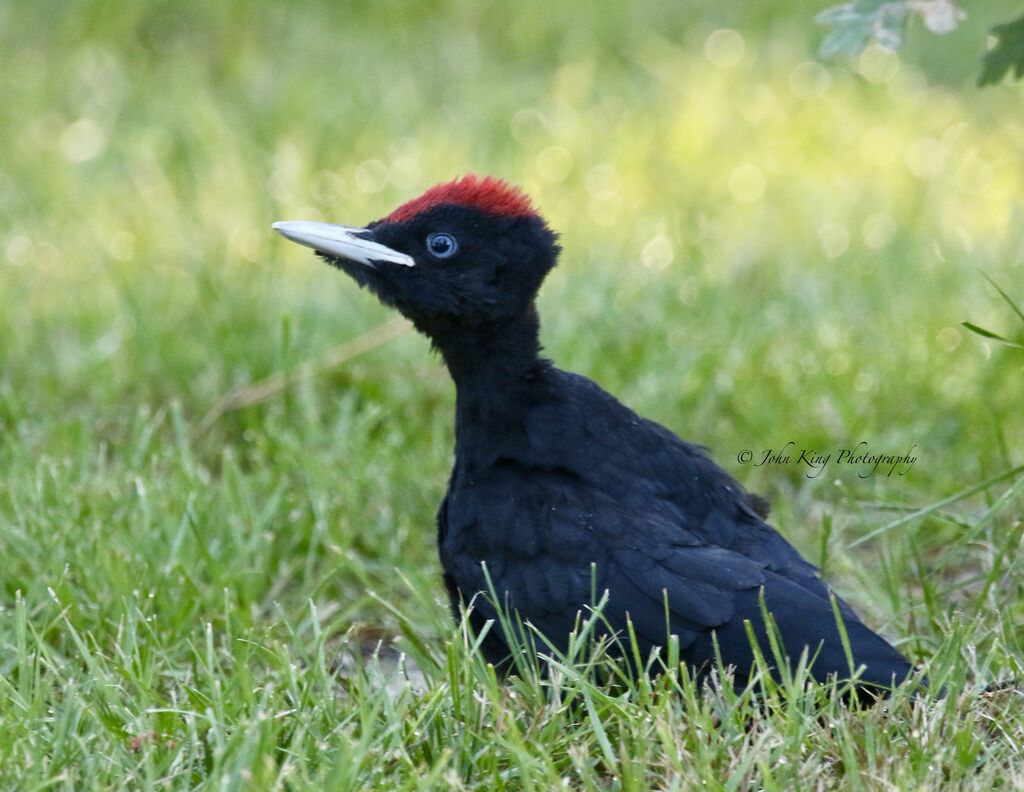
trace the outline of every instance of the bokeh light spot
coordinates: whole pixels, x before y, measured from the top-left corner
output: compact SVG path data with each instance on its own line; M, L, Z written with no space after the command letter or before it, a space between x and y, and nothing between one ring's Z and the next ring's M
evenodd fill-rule
M880 165L889 165L897 160L902 150L903 143L895 131L886 126L878 125L869 128L860 139L860 147L861 155L868 163Z
M599 165L590 169L587 174L585 179L587 191L592 195L596 195L603 192L611 192L618 193L621 187L621 179L617 170L613 167L609 165Z
M875 45L865 49L858 60L858 71L868 81L874 83L885 83L891 81L899 71L900 67L899 57L893 52Z
M547 133L547 125L543 116L540 112L532 108L523 108L514 114L510 123L510 132L515 139L523 143Z
M745 50L745 43L740 33L732 29L719 29L710 34L705 43L704 53L707 58L714 66L724 69L729 69L738 65L742 60Z
M696 278L691 276L681 279L677 293L677 297L681 303L691 306L696 304L699 289Z
M850 367L850 358L844 353L838 352L829 356L825 368L828 373L833 376L842 376L846 374Z
M541 177L550 183L557 183L565 180L572 168L572 157L568 150L560 146L554 146L543 149L537 156L536 161L537 169Z
M774 91L767 85L762 83L753 87L744 99L737 107L737 112L746 120L753 124L761 125L770 118L777 109L778 101Z
M937 176L945 166L945 148L939 140L930 137L919 140L912 144L907 153L906 160L907 169L915 176L921 179L931 179Z
M390 170L390 181L396 187L403 190L412 190L421 181L421 170L419 158L411 156L399 156L392 160Z
M826 69L818 62L808 61L797 65L790 73L789 82L790 89L794 96L805 101L813 101L821 98L827 93L831 85L831 77Z
M604 226L612 226L617 222L621 208L622 198L618 193L610 190L604 190L594 195L589 203L588 212L592 221L596 224Z
M947 352L952 352L959 346L962 340L962 335L956 327L951 326L947 326L940 329L935 337L940 347Z
M848 249L850 242L850 234L846 226L835 222L826 222L819 227L818 236L821 247L826 256L831 259L838 258Z
M898 225L891 215L884 213L874 213L865 220L862 229L862 237L866 246L872 250L879 250L889 245L898 231Z
M644 247L641 253L641 262L646 268L654 270L661 270L670 266L674 258L674 247L671 240L665 234L659 234L652 238Z
M388 168L382 161L375 159L370 159L363 162L355 169L355 182L358 189L366 193L376 193L382 191L388 183L389 174Z
M106 141L103 131L97 122L90 118L83 118L68 125L62 132L59 143L61 152L66 159L72 162L84 162L95 158L103 151Z
M135 235L128 231L124 230L120 230L113 234L108 242L108 248L112 256L119 261L127 261L133 258L135 250Z
M389 182L400 190L411 191L421 182L422 174L421 162L422 154L421 148L417 141L412 138L407 137L395 139L389 147L390 163Z
M734 169L729 178L729 191L738 202L749 203L756 202L763 195L766 185L766 177L760 168L751 164L744 164Z
M956 182L961 191L969 195L978 195L984 193L992 184L994 177L993 168L985 161L972 154L962 162L956 173Z
M874 387L874 377L870 374L866 372L860 372L854 377L853 384L854 388L859 392L870 392Z
M15 234L10 236L6 239L4 248L6 257L11 264L15 266L25 266L31 259L33 254L34 246L32 241L29 237L19 234Z

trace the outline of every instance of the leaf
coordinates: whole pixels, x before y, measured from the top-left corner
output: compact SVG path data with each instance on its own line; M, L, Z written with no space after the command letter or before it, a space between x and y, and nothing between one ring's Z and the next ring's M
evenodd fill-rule
M825 25L848 22L864 18L871 15L884 5L893 1L891 0L855 0L827 8L817 14L814 21L820 24Z
M821 44L820 53L823 58L839 56L853 57L859 55L872 41L889 50L897 49L902 43L907 16L907 4L902 0L856 0L827 8L814 17L816 22L832 28Z
M832 31L826 36L820 47L820 56L825 59L829 59L837 57L855 57L866 48L871 38L870 28L866 29L857 25L844 25Z
M984 55L981 73L978 78L979 87L999 83L1011 69L1015 79L1020 79L1024 74L1024 15L1016 19L992 28L990 33L997 38L995 45Z

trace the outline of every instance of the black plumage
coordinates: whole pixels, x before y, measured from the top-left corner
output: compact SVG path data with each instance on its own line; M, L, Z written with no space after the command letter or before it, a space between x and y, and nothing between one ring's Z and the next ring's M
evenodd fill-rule
M299 223L275 225L285 236L311 247L413 321L441 353L456 384L455 464L438 516L437 537L444 578L454 609L489 589L484 567L497 594L560 649L595 592L608 594L603 616L608 628L624 634L630 619L643 657L665 644L668 631L678 636L682 659L703 670L715 659L715 640L723 662L734 667L738 684L744 684L754 659L744 621L749 621L769 657L761 600L776 621L785 652L794 662L805 649L815 658L811 673L818 679L850 676L828 589L812 566L766 521L765 503L748 493L698 447L634 413L584 376L562 371L540 355L535 294L560 253L555 236L522 194L499 180L469 177L437 187L365 229ZM887 686L910 675L911 663L837 599L856 665L865 684ZM482 646L491 662L505 663L509 653L504 634L496 627ZM477 597L472 617L478 627L495 615L491 603Z

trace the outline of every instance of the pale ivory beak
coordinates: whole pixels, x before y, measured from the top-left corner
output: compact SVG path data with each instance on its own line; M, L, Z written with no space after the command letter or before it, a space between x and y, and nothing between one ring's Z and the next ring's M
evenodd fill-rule
M322 253L346 259L372 267L378 262L389 262L411 267L415 265L415 260L410 256L361 236L372 233L367 229L307 221L285 221L272 223L272 228L288 239Z

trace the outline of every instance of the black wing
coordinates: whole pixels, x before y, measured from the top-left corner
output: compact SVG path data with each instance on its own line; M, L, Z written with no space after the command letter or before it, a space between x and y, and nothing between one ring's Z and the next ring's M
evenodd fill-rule
M630 621L643 655L665 644L669 633L678 636L682 658L698 667L715 661L715 639L725 664L734 666L741 680L754 662L745 624L749 621L765 654L771 659L761 607L761 597L778 626L786 653L794 663L804 649L815 658L811 672L821 680L832 674L845 678L851 674L826 586L783 538L753 514L710 511L699 525L688 525L688 518L674 504L655 500L639 506L629 498L598 492L582 484L573 472L507 464L447 505L448 526L442 541L442 561L466 600L489 589L481 564L485 562L496 594L562 652L580 611L608 592L603 618L612 631L624 634ZM863 625L844 603L844 622L856 666L865 665L863 680L886 685L909 675L911 667L901 654ZM750 523L731 526L732 532L744 536L757 557L707 542L708 531L723 532L725 521ZM489 605L478 599L477 608L488 617L495 616Z

